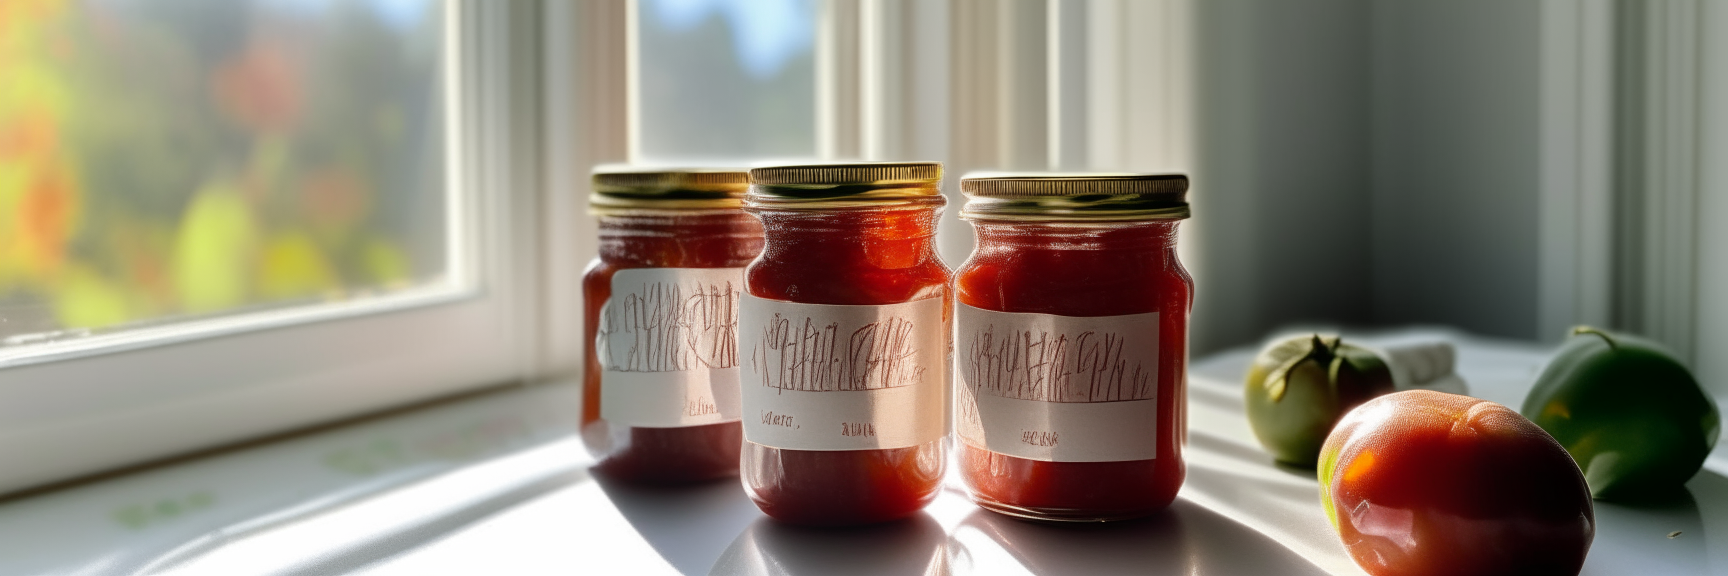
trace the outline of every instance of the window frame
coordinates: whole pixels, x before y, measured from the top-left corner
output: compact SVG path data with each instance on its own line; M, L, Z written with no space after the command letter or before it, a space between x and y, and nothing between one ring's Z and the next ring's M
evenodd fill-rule
M539 338L545 327L534 312L541 303L541 231L544 226L567 226L566 215L546 216L541 212L540 3L451 0L445 5L448 183L452 244L449 281L365 300L240 314L76 340L33 345L0 357L0 462L0 494L478 388L523 381L547 371Z

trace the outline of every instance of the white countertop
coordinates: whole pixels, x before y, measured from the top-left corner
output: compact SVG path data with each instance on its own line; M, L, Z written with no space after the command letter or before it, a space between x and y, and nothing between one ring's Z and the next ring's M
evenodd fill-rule
M910 521L852 530L802 529L768 521L730 480L680 489L633 487L595 478L576 431L578 390L568 382L494 393L0 503L0 574L680 574L1360 574L1324 521L1312 472L1275 467L1254 440L1241 413L1240 378L1253 351L1244 349L1200 359L1191 368L1187 482L1170 511L1147 520L1105 525L1047 525L1014 520L976 508L954 480L930 508ZM1688 486L1692 500L1657 510L1596 503L1597 534L1584 574L1728 574L1728 458L1721 447ZM1459 369L1475 395L1517 407L1548 352L1529 345L1442 333L1459 347Z

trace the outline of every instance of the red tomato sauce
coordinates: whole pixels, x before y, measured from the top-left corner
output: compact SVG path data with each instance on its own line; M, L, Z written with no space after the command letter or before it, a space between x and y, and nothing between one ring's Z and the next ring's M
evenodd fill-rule
M585 367L581 421L588 449L601 455L599 471L617 479L647 483L683 483L737 475L743 426L737 422L670 428L630 427L617 431L594 425L599 419L602 367L594 352L601 309L611 295L611 279L618 270L636 268L721 268L745 266L762 250L761 224L753 217L736 210L728 212L711 211L691 214L664 212L601 217L599 257L590 264L583 278Z
M1082 317L1160 312L1157 396L1157 443L1155 459L1105 462L1052 462L1014 457L956 441L961 474L981 506L1013 515L1047 519L1106 520L1144 516L1171 504L1186 475L1181 452L1186 433L1185 386L1187 325L1193 296L1192 279L1176 258L1174 221L1085 225L975 222L979 247L956 274L955 286L959 303L986 310Z
M745 271L749 293L761 298L812 304L857 305L895 304L936 297L944 298L944 320L952 318L948 271L935 252L936 207L842 209L822 211L759 210L767 240L762 256ZM855 525L906 518L930 503L937 495L945 465L943 439L912 447L894 449L825 451L780 449L745 441L742 476L748 495L767 515L786 522L817 525Z

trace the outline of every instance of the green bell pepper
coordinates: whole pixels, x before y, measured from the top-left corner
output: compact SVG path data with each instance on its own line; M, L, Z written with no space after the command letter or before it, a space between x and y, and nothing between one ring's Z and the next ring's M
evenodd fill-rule
M1545 368L1522 407L1521 413L1552 435L1575 458L1595 498L1606 500L1638 500L1659 497L1679 488L1698 471L1717 440L1721 420L1714 400L1702 390L1690 371L1666 353L1658 343L1641 338L1580 326Z

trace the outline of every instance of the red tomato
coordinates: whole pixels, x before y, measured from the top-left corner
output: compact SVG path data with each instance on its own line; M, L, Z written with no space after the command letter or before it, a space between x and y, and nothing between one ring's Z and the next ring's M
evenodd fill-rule
M1588 487L1572 458L1552 437L1518 413L1502 405L1470 397L1427 391L1405 391L1376 398L1352 410L1338 423L1323 446L1319 466L1322 503L1350 556L1373 575L1578 574L1594 536L1593 507Z

